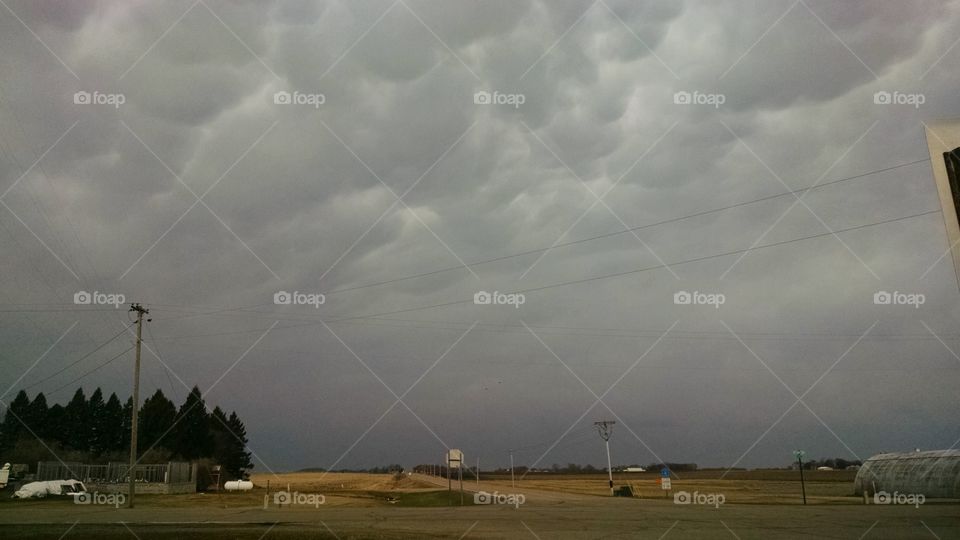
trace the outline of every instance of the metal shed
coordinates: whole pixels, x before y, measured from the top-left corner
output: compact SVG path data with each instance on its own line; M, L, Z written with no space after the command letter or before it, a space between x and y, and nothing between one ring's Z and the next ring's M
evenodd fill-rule
M927 498L960 498L960 450L936 450L878 454L865 461L859 470L855 480L855 493L871 495L879 491L922 494Z

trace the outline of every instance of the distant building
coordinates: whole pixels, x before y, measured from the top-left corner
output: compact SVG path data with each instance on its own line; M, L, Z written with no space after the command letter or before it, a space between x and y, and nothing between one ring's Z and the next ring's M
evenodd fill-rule
M896 492L912 494L922 494L927 498L960 498L960 450L936 450L878 454L866 460L858 471L855 481L855 493L871 495L881 491L891 493Z
M639 467L628 467L624 469L624 472L631 473L635 473L646 472L645 468Z

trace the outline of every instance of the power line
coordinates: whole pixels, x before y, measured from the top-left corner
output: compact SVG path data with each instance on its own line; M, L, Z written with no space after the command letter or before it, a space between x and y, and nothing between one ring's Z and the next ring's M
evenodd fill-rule
M933 214L940 213L939 209L857 226L772 243L755 246L751 248L735 250L678 261L669 264L669 266L676 266L739 254L788 244L867 228L906 220ZM607 274L513 291L511 293L527 293L589 282L626 276L668 267L667 263L615 273ZM467 299L372 314L344 317L326 321L327 323L417 311L473 302L473 299Z
M118 333L94 349L73 362L58 370L52 374L33 383L27 386L23 387L23 391L37 386L53 378L79 363L112 342L127 331L127 330L132 324L125 327Z
M229 313L266 315L274 319L301 321L311 321L301 324L278 327L279 330L364 319L373 319L377 317L472 303L472 298L375 313L318 320L306 314L296 317L285 316L281 313L250 310L244 308L220 309L214 313ZM740 254L843 233L907 220L939 213L938 209L846 228L755 246L750 248L734 250L669 263L669 266L677 266ZM617 278L668 267L666 263L636 269L584 278L512 291L512 293L526 293L601 280ZM265 329L241 331L242 333L261 331Z
M77 382L108 365L134 348L133 345L102 363L96 367L84 373L78 377L50 392L49 395L52 395Z
M431 271L423 272L386 280L332 290L323 294L329 295L388 284L437 274L500 261L578 244L628 233L694 218L783 197L802 193L879 173L886 172L916 164L930 161L930 157L922 159L878 169L855 175L821 183L801 189L785 192L695 213L676 217L644 225L561 243L547 247L543 247L481 260L463 265L452 266Z

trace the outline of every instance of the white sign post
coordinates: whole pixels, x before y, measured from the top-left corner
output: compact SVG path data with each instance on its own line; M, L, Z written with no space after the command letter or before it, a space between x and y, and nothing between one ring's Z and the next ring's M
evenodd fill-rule
M464 458L464 455L462 451L458 449L449 449L446 456L447 466L448 488L448 494L452 488L451 484L452 480L450 474L450 468L456 468L458 472L458 476L460 487L461 501L461 505L463 505L463 494L462 471L462 466Z

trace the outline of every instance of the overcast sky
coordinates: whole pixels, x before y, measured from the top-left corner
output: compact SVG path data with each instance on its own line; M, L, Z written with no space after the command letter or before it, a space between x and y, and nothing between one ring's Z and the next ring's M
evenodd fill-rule
M702 466L781 466L801 447L812 457L866 458L881 451L946 448L958 444L959 296L924 135L924 122L960 116L960 2L698 1L384 1L192 2L6 0L0 11L0 335L5 403L22 387L64 403L78 385L130 395L133 361L132 340L127 333L57 376L49 377L124 330L127 308L73 303L78 291L120 294L147 307L142 396L159 387L179 405L192 385L245 421L258 471L439 462L446 447L462 448L470 464L505 466L514 447L518 464L606 463L593 421L614 419L613 462L695 461ZM478 291L523 292L522 305L474 304ZM322 306L274 304L282 291L325 295ZM876 305L874 294L897 291L914 304ZM674 300L682 292L700 292L689 305ZM677 220L759 198L763 201Z

